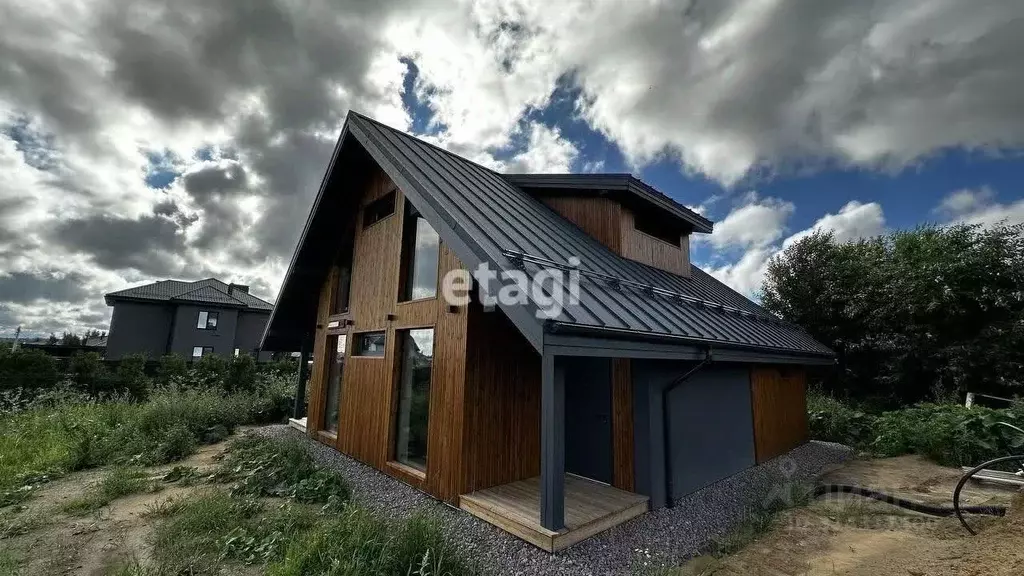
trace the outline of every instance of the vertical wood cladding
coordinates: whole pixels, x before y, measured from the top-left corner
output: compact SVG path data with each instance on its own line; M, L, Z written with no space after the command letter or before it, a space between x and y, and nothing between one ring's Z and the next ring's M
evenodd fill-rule
M808 425L806 405L806 374L802 368L754 367L750 372L756 463L761 463L783 454L808 441Z
M612 485L617 488L629 491L634 491L634 430L631 361L627 358L616 358L611 361L612 395L613 462L613 474Z
M469 306L469 318L466 374L464 438L463 443L464 493L535 476L540 473L540 408L541 374L540 357L501 311L485 312L478 303Z
M634 215L628 210L623 210L623 216L621 220L622 232L622 252L623 256L678 275L689 277L690 273L689 248L689 236L681 235L678 244L670 244L636 230L634 222Z
M438 291L438 297L410 302L398 302L401 247L405 200L400 190L396 192L394 213L364 229L361 212L356 218L349 311L353 323L346 330L349 342L341 385L337 449L371 466L415 484L439 498L455 502L461 492L460 478L463 434L461 396L464 390L467 312L464 306L452 313ZM428 429L427 470L425 479L412 478L388 464L392 457L393 408L395 401L395 373L398 368L398 332L409 328L429 328L435 329ZM314 349L315 358L311 379L311 411L317 430L322 429L323 391L331 355L326 351L328 310L338 274L335 270L322 287L318 324L325 327L317 330ZM356 335L370 331L383 331L387 340L383 357L352 356ZM394 185L381 171L367 182L359 206L363 206L395 190ZM439 279L450 270L463 267L457 257L442 243L439 253Z
M622 227L621 223L623 209L619 204L611 199L598 197L562 196L546 196L539 198L542 202L576 225L589 235L597 240L616 253L622 254Z
M333 270L328 275L321 287L313 343L312 357L314 361L310 373L308 383L307 432L312 436L316 437L316 432L324 428L322 420L323 414L324 386L326 381L325 364L320 360L326 356L326 327L330 304L330 297L336 277Z
M604 197L590 196L550 195L539 197L541 201L617 254L683 276L690 276L689 235L681 235L678 243L673 245L635 230L633 213L614 200Z

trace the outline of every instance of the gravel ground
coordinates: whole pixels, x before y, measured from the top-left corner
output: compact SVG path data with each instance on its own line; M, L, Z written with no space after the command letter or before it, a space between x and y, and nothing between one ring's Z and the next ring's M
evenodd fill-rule
M746 513L782 496L777 487L789 481L812 480L824 468L849 458L853 454L849 448L838 444L811 442L784 456L747 470L684 497L671 509L661 509L648 513L556 554L549 554L474 517L437 500L309 438L286 425L276 425L253 430L257 434L269 437L293 437L307 440L310 452L317 462L338 472L349 481L356 502L389 518L404 518L420 510L428 510L438 518L446 536L463 547L467 555L478 560L482 566L500 575L584 575L629 574L637 564L675 562L699 552L713 537L724 534L744 517Z

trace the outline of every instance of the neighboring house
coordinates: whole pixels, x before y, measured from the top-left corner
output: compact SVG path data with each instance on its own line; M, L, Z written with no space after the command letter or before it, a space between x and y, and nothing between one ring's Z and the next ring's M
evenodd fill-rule
M806 443L805 366L833 364L833 353L796 326L782 322L689 262L690 234L712 232L711 222L629 175L503 175L354 113L350 113L293 257L262 345L264 349L313 351L307 431L315 439L548 550L557 550ZM445 292L452 274L484 266L506 275L496 307L484 305L475 289L494 282L475 276L472 301L453 304ZM535 278L540 270L578 275L578 302L552 309L554 283L539 291L515 291L517 270Z
M260 341L273 305L248 293L248 286L226 283L213 278L192 282L166 280L110 293L105 296L106 305L114 307L107 337L106 359L119 359L126 355L144 353L152 360L173 352L193 360L212 353L227 357L242 353L255 356L259 351ZM270 353L263 353L260 359L267 359Z

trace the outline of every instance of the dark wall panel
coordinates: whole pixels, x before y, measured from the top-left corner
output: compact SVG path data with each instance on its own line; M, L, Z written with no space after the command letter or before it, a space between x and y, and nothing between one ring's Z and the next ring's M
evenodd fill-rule
M260 344L260 340L265 327L270 315L269 312L256 312L242 311L238 313L235 337L234 347L253 355ZM269 359L269 353L264 353L260 359Z
M755 464L753 426L748 367L741 364L714 364L703 369L670 393L670 440L672 449L673 497L677 499L706 485L729 476ZM694 367L692 362L632 360L634 394L636 491L650 496L653 509L665 505L665 475L662 418L662 391L665 385Z
M166 353L171 328L172 308L161 304L126 302L117 302L114 306L107 344L106 359L119 359L126 355L138 353L143 353L152 359L158 358Z
M213 346L213 353L230 358L235 347L234 340L238 313L237 309L218 308L209 306L186 306L182 305L177 308L173 325L173 337L170 351L188 358L192 356L193 346ZM218 323L216 330L201 330L197 328L198 315L201 310L219 312Z

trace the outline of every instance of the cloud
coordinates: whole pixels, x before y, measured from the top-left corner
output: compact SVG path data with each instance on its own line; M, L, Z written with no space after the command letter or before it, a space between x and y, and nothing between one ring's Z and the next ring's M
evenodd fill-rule
M573 144L563 139L558 130L535 122L529 128L529 137L525 150L512 158L504 167L504 171L510 173L560 173L571 172L572 164L578 155L578 151Z
M84 278L75 274L60 276L49 274L35 274L23 272L16 272L5 275L0 275L0 301L27 303L37 300L46 300L66 302L78 301L87 296L87 291L83 286Z
M834 214L828 213L821 217L810 227L788 236L780 243L773 242L779 238L793 209L785 210L764 210L764 203L758 204L755 196L752 204L744 205L730 213L724 221L733 220L729 231L734 241L719 241L721 246L730 245L747 246L746 250L737 261L708 269L709 273L745 295L756 296L761 286L770 259L794 243L816 231L831 232L838 242L846 242L877 236L885 233L886 229L884 214L880 204L851 201ZM740 224L746 225L759 232L746 233ZM759 214L767 220L763 226L754 216ZM720 227L717 223L712 238L720 232Z
M1020 200L1007 204L1003 204L996 201L997 195L995 191L986 185L976 189L962 189L951 193L944 198L934 211L950 222L960 222L985 226L992 226L997 224L1014 225L1024 223L1024 200Z
M744 204L733 210L721 221L715 224L714 233L708 236L697 236L701 240L707 240L715 248L733 247L731 246L759 248L769 245L782 237L788 220L795 210L794 204L775 198L759 199L755 193L749 193L744 200Z

